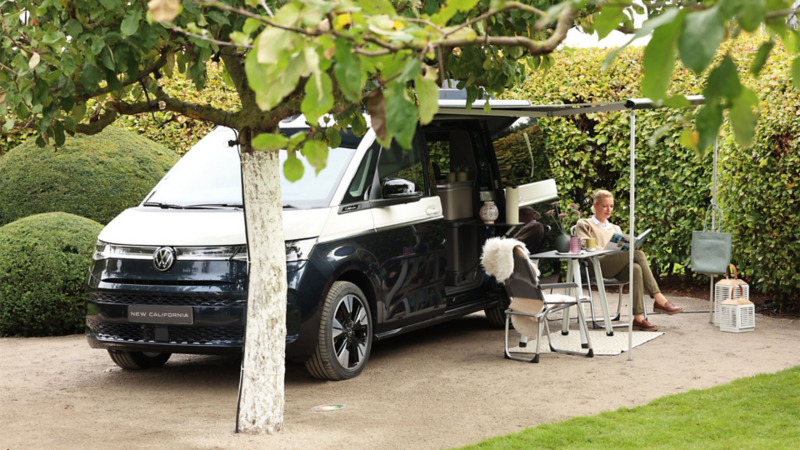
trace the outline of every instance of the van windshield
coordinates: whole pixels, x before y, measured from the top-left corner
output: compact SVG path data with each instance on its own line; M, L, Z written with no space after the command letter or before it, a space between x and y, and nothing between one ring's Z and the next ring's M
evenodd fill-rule
M241 206L243 202L241 180L240 161L237 147L229 147L228 141L236 138L232 129L217 127L188 152L165 176L144 202L144 206L168 206L177 208ZM301 209L327 207L358 145L351 134L349 140L342 139L342 147L329 150L327 166L318 173L303 156L297 153L297 157L303 164L305 169L301 179L294 182L287 181L281 169L281 180L282 202L285 208L296 208ZM279 155L281 168L287 158L287 151L281 150ZM288 130L290 135L297 130Z

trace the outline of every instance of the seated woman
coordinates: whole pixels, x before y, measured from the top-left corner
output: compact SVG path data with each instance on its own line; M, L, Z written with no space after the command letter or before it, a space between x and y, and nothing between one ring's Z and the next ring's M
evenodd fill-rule
M676 314L682 312L682 308L674 305L662 295L649 267L645 253L637 249L634 258L633 308L634 320L633 325L635 329L646 331L657 331L657 326L647 321L644 316L643 290L655 300L653 310L670 314ZM621 233L620 227L611 224L608 220L614 208L614 202L612 194L605 190L600 190L595 193L592 209L595 215L588 219L579 220L576 229L576 234L582 238L595 238L598 248L605 248L614 233ZM629 253L625 252L616 253L598 257L604 277L613 277L623 281L629 281Z

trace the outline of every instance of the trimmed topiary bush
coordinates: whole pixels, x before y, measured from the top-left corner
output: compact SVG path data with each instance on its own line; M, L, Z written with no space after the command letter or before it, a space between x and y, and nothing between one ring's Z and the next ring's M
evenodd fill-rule
M114 127L109 127L97 135L68 137L66 143L56 150L52 147L40 148L31 140L15 148L0 159L0 226L30 215L48 212L61 211L89 218L100 223L106 224L123 210L139 203L179 158L176 154L160 145L132 132Z
M70 214L56 212L31 216L0 227L0 336L46 336L78 333L83 331L85 312L84 299L85 285L97 237L103 227L97 222Z

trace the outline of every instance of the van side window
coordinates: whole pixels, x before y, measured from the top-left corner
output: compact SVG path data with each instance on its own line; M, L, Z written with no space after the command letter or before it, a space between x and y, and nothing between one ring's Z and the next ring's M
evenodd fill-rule
M387 179L395 178L399 178L414 182L416 191L427 195L426 182L424 171L424 165L418 140L414 139L411 149L404 149L399 145L393 141L390 147L382 149L378 163L378 176L382 186Z
M374 160L380 149L380 145L376 141L366 152L362 160L356 173L353 178L343 199L342 204L354 203L369 200L370 191L374 176L375 165Z

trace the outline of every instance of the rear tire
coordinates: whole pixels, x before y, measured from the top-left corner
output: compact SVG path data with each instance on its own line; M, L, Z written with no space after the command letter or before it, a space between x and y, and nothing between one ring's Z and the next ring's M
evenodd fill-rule
M109 355L114 362L120 367L127 370L142 370L162 366L167 362L172 353L154 353L132 352L127 352L116 350L108 350Z
M323 306L317 348L311 358L305 362L306 368L314 378L336 381L353 378L359 375L366 365L371 351L373 330L373 321L368 302L362 291L353 283L338 281L332 285Z

